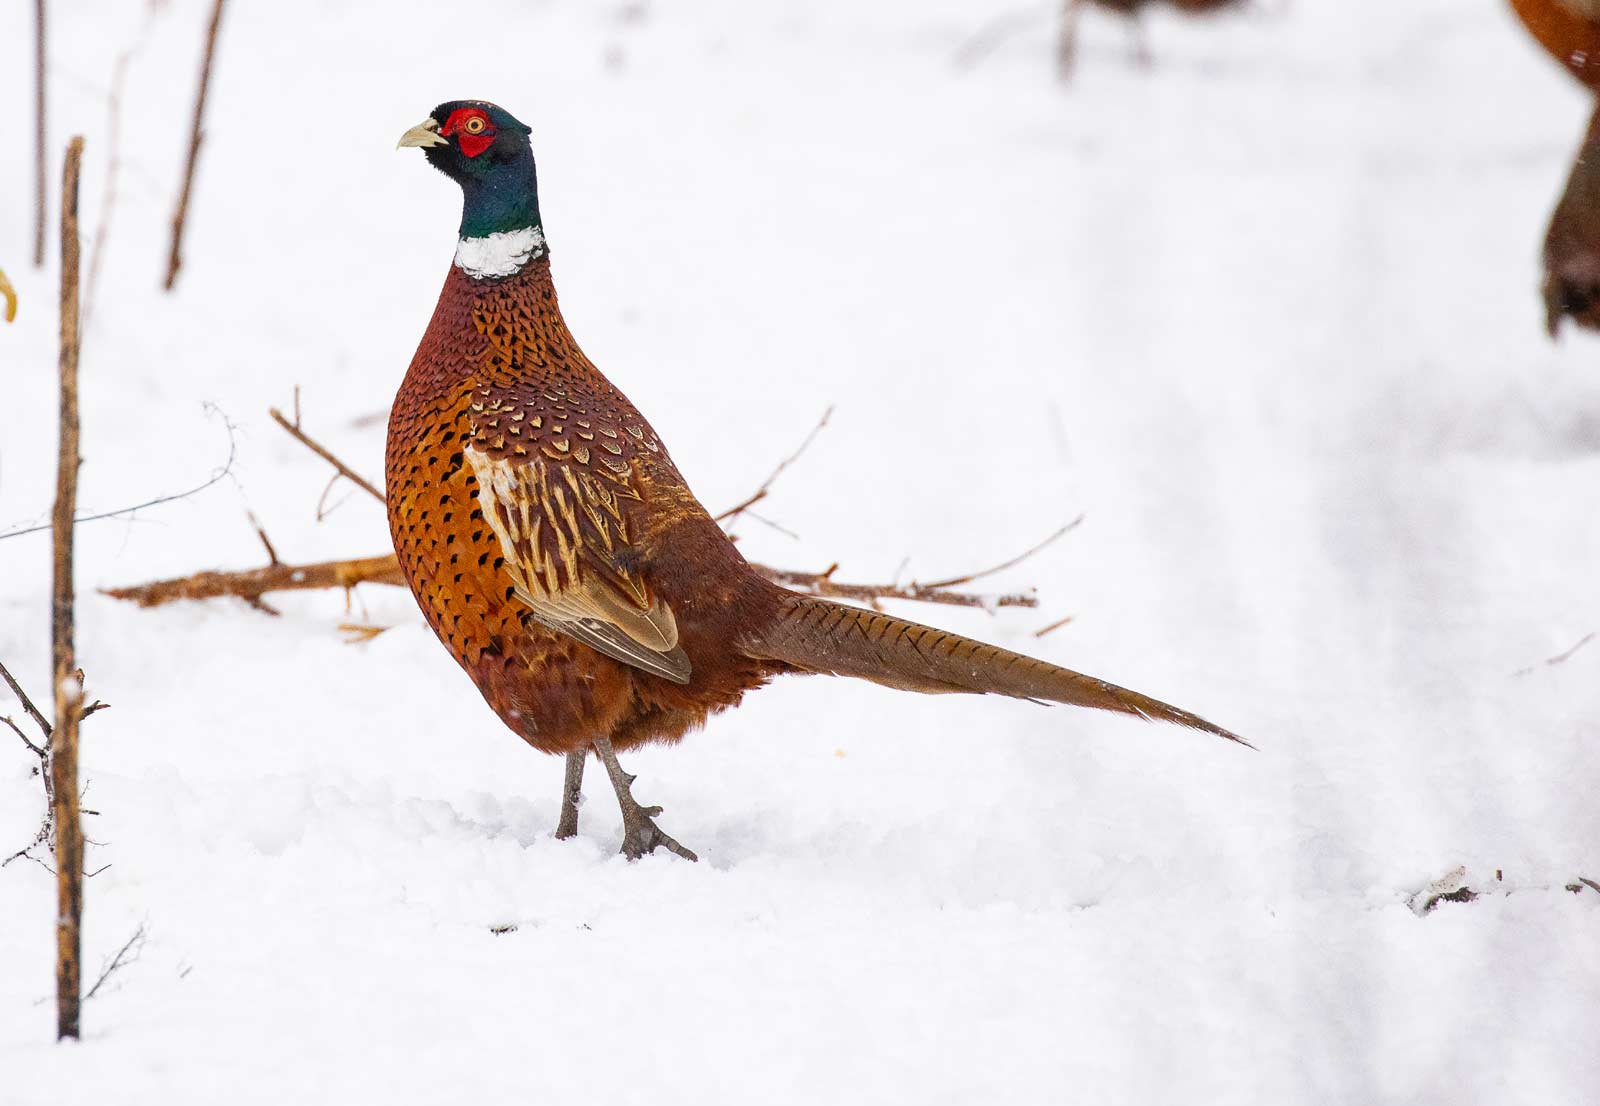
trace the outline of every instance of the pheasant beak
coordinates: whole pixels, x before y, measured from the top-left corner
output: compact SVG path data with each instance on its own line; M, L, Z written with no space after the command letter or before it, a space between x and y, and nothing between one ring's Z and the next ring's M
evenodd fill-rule
M399 139L396 149L411 147L425 148L440 145L448 145L448 139L439 133L440 124L434 118L430 117L421 123L408 129Z

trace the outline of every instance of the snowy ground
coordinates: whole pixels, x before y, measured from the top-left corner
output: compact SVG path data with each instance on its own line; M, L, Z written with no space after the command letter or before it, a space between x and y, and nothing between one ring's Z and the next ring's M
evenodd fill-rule
M143 951L86 1006L81 1046L52 1043L52 881L25 861L0 870L0 1101L10 1104L377 1102L1579 1103L1600 1081L1600 894L1562 890L1577 875L1600 879L1600 642L1546 665L1600 625L1600 344L1543 338L1537 247L1589 108L1493 0L1306 2L1206 24L1151 20L1154 71L1129 66L1122 27L1091 17L1076 83L1052 81L1050 1L850 0L233 5L227 18L180 292L157 292L206 3L177 0L145 24L142 3L55 5L52 147L87 134L86 231L101 219L112 62L131 43L118 203L85 342L83 507L104 510L202 482L229 453L219 407L238 428L234 473L200 496L81 530L80 656L94 693L115 705L84 731L92 838L84 945L89 976L143 924ZM552 841L560 768L507 735L396 591L291 596L276 620L229 602L140 612L91 589L262 559L247 509L293 560L380 552L382 513L358 494L317 525L324 467L266 420L300 384L308 427L377 477L385 409L428 315L453 245L455 190L392 141L441 99L495 98L532 123L564 308L588 352L647 411L707 504L732 504L835 402L833 425L763 507L801 537L741 526L753 557L865 578L946 574L1001 559L1084 511L1079 530L1000 584L1037 584L1044 609L1000 616L905 610L1186 704L1256 740L1259 754L1170 728L1002 701L924 699L841 682L789 680L675 749L634 756L642 793L704 861L620 860L615 809L597 777L580 840ZM28 5L0 14L0 68L9 96L0 249L23 309L0 336L0 531L44 517L52 490L55 273L28 269ZM39 694L47 687L47 538L0 542L0 656ZM0 747L0 852L24 845L38 821L26 750ZM1491 896L1417 917L1406 897L1461 864ZM952 61L997 16L1008 30L975 68ZM337 632L350 616L397 627L363 646Z

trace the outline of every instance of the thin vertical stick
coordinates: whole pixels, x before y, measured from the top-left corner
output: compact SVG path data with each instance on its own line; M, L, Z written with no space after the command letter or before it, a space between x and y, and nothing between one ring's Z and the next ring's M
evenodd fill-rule
M225 0L215 0L207 37L191 130L190 142L183 183L173 221L173 234L164 288L167 292L173 289L181 264L181 243L186 221L198 155L203 136L203 119L217 38Z
M35 0L35 201L35 224L34 265L41 268L44 263L47 183L46 160L46 0Z
M83 863L83 842L78 799L78 732L82 714L82 685L75 661L74 628L73 531L79 463L78 364L79 338L79 264L78 199L83 137L75 136L68 145L63 172L60 231L61 267L60 308L60 396L57 494L53 514L53 601L52 638L55 716L50 756L58 886L57 946L57 994L58 1038L79 1037L80 971Z

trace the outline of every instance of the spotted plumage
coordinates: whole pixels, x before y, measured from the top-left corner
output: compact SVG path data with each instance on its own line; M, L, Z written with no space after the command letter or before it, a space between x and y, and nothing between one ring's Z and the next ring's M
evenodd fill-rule
M651 741L674 741L778 674L807 672L848 675L922 692L985 692L1096 707L1234 736L1188 712L1093 678L914 623L788 592L755 573L693 495L648 420L588 361L565 324L553 285L527 128L504 110L479 101L446 103L402 138L463 187L465 203L456 258L390 414L386 470L390 525L401 567L428 622L508 727L537 750L569 755L561 836L574 831L583 757L591 748L605 764L623 810L625 851L635 856L660 845L693 857L654 825L655 810L636 803L614 753Z

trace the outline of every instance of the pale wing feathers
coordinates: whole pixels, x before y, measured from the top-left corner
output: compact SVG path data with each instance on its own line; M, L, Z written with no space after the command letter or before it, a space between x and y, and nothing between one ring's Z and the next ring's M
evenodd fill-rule
M629 523L622 501L638 497L626 485L601 483L588 474L533 459L497 458L470 446L465 452L478 479L484 515L499 540L516 597L529 607L537 621L620 661L680 684L688 682L692 669L686 654L678 646L678 628L671 608L651 593L642 578L619 567L617 554L630 545Z

